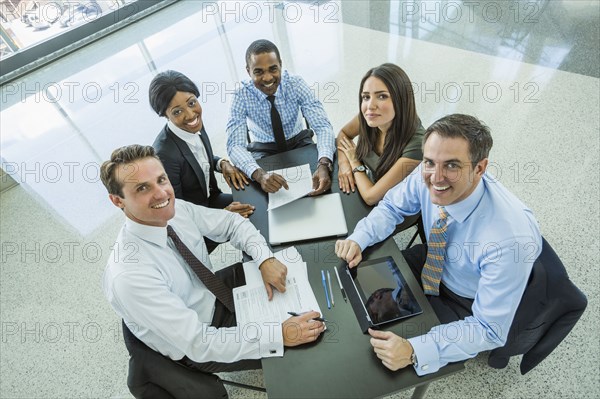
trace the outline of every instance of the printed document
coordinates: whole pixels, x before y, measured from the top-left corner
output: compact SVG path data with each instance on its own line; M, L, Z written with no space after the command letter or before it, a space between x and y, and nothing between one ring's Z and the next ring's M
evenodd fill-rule
M304 164L304 165L270 171L267 173L275 173L284 177L287 182L289 189L282 188L275 193L269 193L268 210L271 210L294 201L305 196L312 191L312 176L309 164Z
M273 299L269 301L257 262L247 262L243 264L247 284L233 289L236 316L238 325L242 325L253 322L283 322L291 316L287 312L295 312L300 313L312 310L321 312L313 291L309 283L306 263L302 261L301 257L294 246L275 253L275 257L288 267L286 286L286 292L282 293L273 289Z

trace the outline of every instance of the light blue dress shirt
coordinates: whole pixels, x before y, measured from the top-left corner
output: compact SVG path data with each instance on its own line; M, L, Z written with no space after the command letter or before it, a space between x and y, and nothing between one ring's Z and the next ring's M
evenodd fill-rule
M459 361L474 357L480 352L503 346L527 283L534 262L540 253L542 244L539 227L531 211L499 182L485 173L471 196L455 204L444 206L449 216L447 235L447 249L442 278L444 285L457 295L474 299L472 310L473 315L461 320L432 328L427 334L409 339L417 357L418 365L415 369L419 376L435 372L450 362ZM433 222L439 218L438 206L432 204L429 193L421 174L422 164L402 182L390 190L368 216L360 221L349 239L355 241L363 249L387 238L406 215L412 215L421 212L427 237L430 232Z
M265 143L274 142L273 131L270 114L271 105L265 94L255 87L252 81L248 80L243 82L234 95L227 127L227 149L228 155L232 162L249 177L259 167L254 158L246 148L248 132L252 141ZM307 84L301 77L290 75L287 71L283 71L280 83L275 94L275 106L280 114L286 139L290 139L304 129L302 114L305 117L310 127L316 133L317 141L318 159L325 157L331 160L336 149L334 135L332 126L321 103Z

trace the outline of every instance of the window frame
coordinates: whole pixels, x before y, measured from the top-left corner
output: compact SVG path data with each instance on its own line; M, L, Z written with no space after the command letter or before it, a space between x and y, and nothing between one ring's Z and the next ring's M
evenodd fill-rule
M52 62L80 48L168 6L176 2L178 0L137 0L137 1L125 4L121 7L84 24L73 28L61 34L43 41L24 49L13 55L0 60L0 85L3 85Z

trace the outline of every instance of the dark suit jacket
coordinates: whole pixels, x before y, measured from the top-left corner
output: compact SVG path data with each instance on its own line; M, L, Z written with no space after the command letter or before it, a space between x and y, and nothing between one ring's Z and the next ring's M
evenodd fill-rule
M536 366L550 354L568 334L580 318L587 305L587 300L584 294L570 281L564 266L550 245L543 238L543 247L540 255L534 264L530 278L510 329L506 345L491 352L488 359L488 365L497 368L505 368L511 355L523 354L520 366L521 374L525 374Z
M175 197L203 206L209 206L209 198L221 193L214 174L216 166L220 158L214 155L212 149L207 133L203 127L201 131L201 138L207 153L208 158L211 162L210 169L209 186L207 189L203 171L186 142L182 140L178 137L165 125L155 140L153 146L162 162L168 177L174 189Z

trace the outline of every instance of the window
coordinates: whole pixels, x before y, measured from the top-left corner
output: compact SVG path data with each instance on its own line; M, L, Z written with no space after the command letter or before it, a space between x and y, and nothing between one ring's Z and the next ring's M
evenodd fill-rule
M0 0L0 84L10 81L78 48L157 10L171 3L175 0Z

